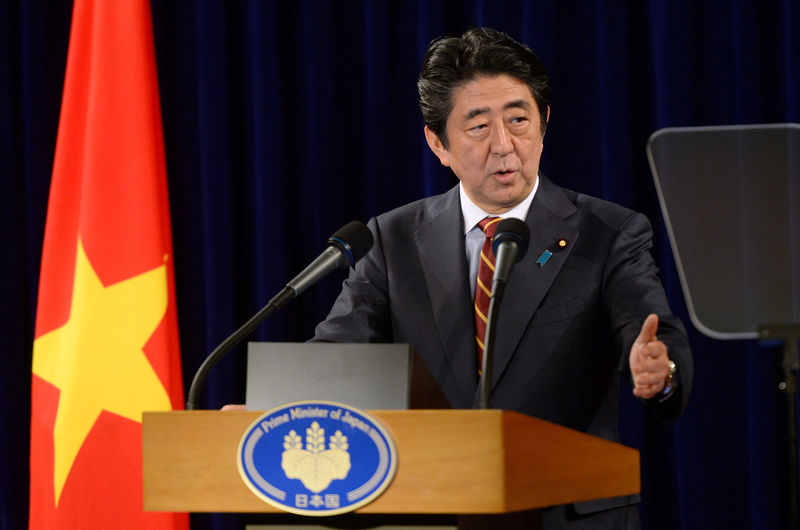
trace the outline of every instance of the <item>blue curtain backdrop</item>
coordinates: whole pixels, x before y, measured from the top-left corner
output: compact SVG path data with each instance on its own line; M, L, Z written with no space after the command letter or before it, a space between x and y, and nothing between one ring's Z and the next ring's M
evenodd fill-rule
M686 320L696 360L695 390L687 414L674 424L658 423L631 397L623 399L622 437L642 452L643 521L645 528L778 528L785 526L785 426L775 367L778 350L749 342L720 342L700 336L689 323L645 155L647 136L663 127L800 121L800 8L796 0L630 1L311 1L152 0L171 201L185 387L207 352L249 317L322 250L325 239L347 220L367 218L425 195L443 192L457 181L426 149L414 85L422 55L431 39L476 25L495 26L528 44L541 56L552 76L552 111L542 166L546 174L561 185L617 202L648 214L656 231L654 252L674 311ZM20 529L27 525L30 365L41 247L69 33L71 1L18 0L0 3L0 294L0 326L4 367L0 372L0 529ZM305 341L330 307L344 274L324 280L257 330L254 340ZM201 405L212 408L244 400L242 348L218 365L208 381ZM194 517L195 527L226 527L233 518Z

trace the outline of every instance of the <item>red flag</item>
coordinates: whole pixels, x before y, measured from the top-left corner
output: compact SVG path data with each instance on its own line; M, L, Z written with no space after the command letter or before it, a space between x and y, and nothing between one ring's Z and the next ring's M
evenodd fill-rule
M33 358L31 449L30 527L38 529L115 528L188 528L188 515L143 512L141 464L141 411L181 409L183 396L174 289L173 262L163 141L150 7L147 0L103 1L75 0L68 58L43 250Z

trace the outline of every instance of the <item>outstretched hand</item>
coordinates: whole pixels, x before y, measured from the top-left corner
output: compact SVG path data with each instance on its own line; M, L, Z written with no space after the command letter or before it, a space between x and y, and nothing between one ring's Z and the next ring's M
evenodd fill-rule
M669 368L669 359L666 345L657 338L658 316L654 314L650 314L643 324L640 332L631 348L629 356L629 365L634 385L633 394L639 398L648 399L663 391Z

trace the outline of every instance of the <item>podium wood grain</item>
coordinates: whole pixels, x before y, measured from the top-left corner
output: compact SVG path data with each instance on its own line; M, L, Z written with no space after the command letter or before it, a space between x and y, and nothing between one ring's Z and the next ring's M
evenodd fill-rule
M373 502L359 509L359 513L396 513L443 514L500 513L599 498L639 493L639 451L514 412L493 410L415 410L410 411L370 411L371 415L382 421L394 438L399 456L396 476L387 490ZM270 513L280 511L258 498L244 483L237 472L236 455L239 442L246 428L263 413L255 411L176 411L144 413L143 422L143 472L145 509L152 511L229 512L253 512Z

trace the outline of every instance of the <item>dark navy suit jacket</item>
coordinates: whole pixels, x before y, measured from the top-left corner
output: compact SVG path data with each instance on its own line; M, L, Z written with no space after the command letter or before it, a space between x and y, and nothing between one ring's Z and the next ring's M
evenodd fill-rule
M527 218L532 236L527 254L515 267L506 288L496 332L492 408L514 410L617 442L619 377L629 378L628 353L648 313L659 314L658 338L667 345L670 357L678 366L679 385L673 395L664 401L650 400L646 405L663 418L676 418L687 405L694 367L682 322L672 316L650 252L652 229L644 216L615 204L560 188L542 176ZM368 224L376 240L372 249L352 270L328 317L316 329L314 340L338 342L386 342L409 343L416 349L454 408L471 408L477 403L478 381L473 315L458 187L444 194L423 199L371 219ZM572 508L580 514L630 504L634 497L575 504ZM542 267L536 261L545 249L554 253ZM561 250L556 242L565 239L567 246Z

